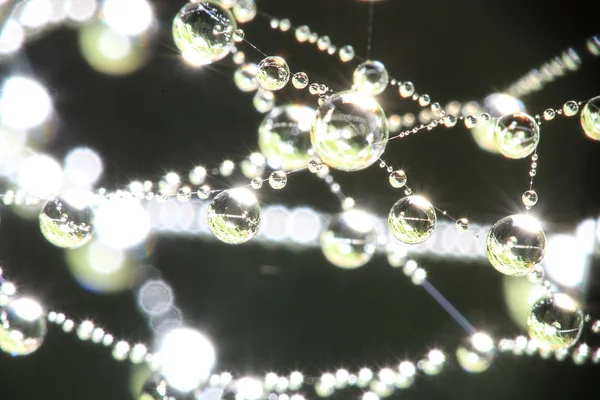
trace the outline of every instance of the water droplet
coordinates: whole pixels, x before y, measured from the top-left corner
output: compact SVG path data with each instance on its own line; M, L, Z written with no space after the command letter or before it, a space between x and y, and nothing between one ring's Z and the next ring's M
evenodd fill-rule
M253 99L253 104L256 110L262 113L266 113L273 109L275 102L275 97L273 92L259 88L256 92Z
M255 64L249 63L251 64L245 64L238 68L234 74L234 81L236 85L241 91L246 92L250 92L258 89L259 84L257 80L258 66Z
M233 14L239 23L245 23L251 21L255 16L257 12L257 8L254 0L237 0L236 4L232 7Z
M494 142L497 148L506 158L519 159L529 156L534 151L538 144L540 139L539 126L532 117L524 113L514 113L502 116L496 122L494 133Z
M258 141L260 150L270 167L274 169L282 169L286 171L302 168L307 166L310 157L307 151L311 148L310 133L311 125L316 111L309 107L291 104L274 108L265 118L260 125L258 131Z
M258 231L261 219L260 212L260 206L252 192L242 188L237 188L224 191L218 194L208 208L208 225L212 233L220 240L226 243L233 244L238 244L243 243L251 239Z
M289 19L285 18L279 22L279 29L283 32L287 32L291 27L291 22Z
M286 85L290 78L290 70L286 62L283 58L275 56L271 56L265 58L259 63L257 77L258 82L263 89L273 91L282 89Z
M583 317L583 313L575 301L565 294L559 293L549 293L536 301L532 308L527 321L527 326L530 337L538 342L539 347L553 350L569 348L576 343L580 336L584 325Z
M563 111L565 116L573 116L577 114L579 110L579 106L578 105L575 101L568 101L564 103L563 107Z
M319 37L317 41L317 46L319 50L324 51L331 45L331 39L327 36L321 36L323 37Z
M591 139L598 141L600 141L600 96L590 99L584 106L581 113L580 119L581 125L586 135Z
M58 197L48 200L42 209L39 215L39 221L41 232L48 241L56 246L63 248L77 248L87 243L92 239L93 233L93 214L90 204L92 199L88 192L73 191L69 191Z
M186 202L190 200L191 198L191 190L189 187L185 186L185 187L180 188L177 193L177 199L181 202Z
M399 93L401 97L406 98L411 96L414 94L415 88L413 83L409 81L407 81L402 83L399 87Z
M391 172L389 176L389 182L392 187L396 188L400 188L406 185L407 181L407 177L404 171L402 170L398 170Z
M532 216L525 214L513 215L504 218L495 223L491 228L488 234L486 243L488 259L494 268L505 275L514 276L520 276L527 275L533 268L541 263L545 254L546 244L546 237L539 222Z
M241 29L236 29L233 34L233 38L235 42L241 42L244 40L245 36L245 34L243 30Z
M339 170L352 171L364 169L377 161L385 149L389 134L387 120L382 109L374 99L360 92L347 91L334 94L327 98L327 101L318 108L311 132L311 140L314 149L324 163Z
M426 94L419 96L418 101L420 106L424 107L425 106L429 105L431 100L430 101L430 96Z
M388 223L393 234L397 239L404 243L411 244L418 244L423 242L431 236L436 226L437 219L434 207L429 201L419 196L413 195L409 195L396 202L390 211L388 218Z
M469 222L467 218L461 218L455 221L455 227L458 232L464 232L468 230L469 226Z
M472 116L467 116L464 120L465 126L466 128L471 129L478 125L477 124L478 121L476 117L471 115Z
M209 198L211 193L211 190L209 186L207 185L202 185L198 190L197 194L200 199L205 200Z
M525 206L530 207L534 206L538 201L538 196L535 190L528 190L523 193L522 197L522 201Z
M269 185L274 189L281 189L285 187L287 183L287 175L284 171L278 170L279 171L274 171L270 174L269 179Z
M356 67L353 76L353 82L357 89L358 90L372 96L376 96L384 91L388 85L389 79L388 73L383 64L378 61L367 60Z
M312 159L310 160L308 164L308 168L311 173L316 173L320 171L322 169L323 165L320 159Z
M292 82L293 86L297 89L305 89L309 82L309 79L306 73L302 72L298 72L294 74L292 78Z
M527 276L529 282L534 283L540 283L544 279L545 275L544 269L539 265L538 265L531 270Z
M0 349L5 352L14 356L18 356L30 354L37 350L42 344L47 332L47 324L44 311L41 305L36 301L30 298L24 297L20 297L9 301L7 305L0 307Z
M457 122L457 118L453 115L450 114L445 117L444 118L444 123L446 127L451 127L455 126Z
M310 33L310 29L308 26L304 25L299 27L295 30L295 35L298 42L305 42L309 39Z
M374 255L377 245L377 235L372 217L368 214L359 210L350 210L334 216L327 224L322 231L320 239L321 244L321 248L326 258L333 264L341 268L351 269L360 267L368 262Z
M259 177L256 177L251 180L251 186L252 188L257 190L263 187L263 179Z
M495 356L495 348L493 339L485 333L479 332L470 337L461 345L457 349L456 354L458 362L467 372L474 373L480 373L486 371L490 366Z
M593 333L600 333L600 320L597 320L592 324L591 329Z
M208 0L201 3L188 3L180 10L173 22L173 34L174 42L185 58L192 60L198 64L209 64L225 57L231 50L233 46L233 32L237 27L236 21L230 11L222 7L217 1Z
M546 109L543 114L544 119L547 121L554 119L556 114L554 110L549 108L550 109Z
M355 52L353 47L349 45L345 46L341 47L339 51L339 57L342 62L348 62L355 58Z

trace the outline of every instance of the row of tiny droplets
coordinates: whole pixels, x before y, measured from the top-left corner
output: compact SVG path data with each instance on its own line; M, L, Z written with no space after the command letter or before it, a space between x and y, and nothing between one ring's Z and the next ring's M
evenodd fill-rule
M211 190L208 185L203 185L194 193L189 187L181 187L176 194L169 190L170 183L179 181L176 173L170 173L159 185L162 189L155 193L151 189L153 185L148 180L143 183L135 181L129 186L132 196L149 200L155 199L159 202L166 202L170 196L176 196L179 201L186 202L194 194L203 199L207 199L213 194L221 190ZM430 130L439 124L443 124L449 127L456 125L456 115L460 109L460 103L453 101L443 110L439 103L433 103L430 108L423 108L429 112L420 116L420 120L429 120L433 114L442 117L429 123L400 133L390 139L403 137L426 128ZM562 65L557 58L543 65L543 76L548 81L564 74L565 70L576 71L582 62L573 49L569 49L562 54ZM331 43L331 39L327 36L318 37L307 25L295 28L296 39L300 42L316 43L318 49L332 55L336 53L337 48ZM430 106L431 100L429 95L418 95L412 82L401 82L391 78L390 85L399 85L399 92L402 97L410 97L422 107ZM256 176L252 177L251 187L259 189L266 180L274 189L282 189L287 182L287 175L299 170L286 172L282 171L274 171L268 180ZM320 175L329 186L332 192L338 196L344 209L352 208L354 204L353 200L345 196L326 168ZM37 204L42 200L31 197L19 191L8 191L2 197L5 204ZM530 174L530 189L524 193L522 199L528 209L537 202L537 195L533 190L533 178L536 172L538 154L534 152ZM414 124L414 115L408 114L402 118L393 115L389 119L391 128L399 129L403 120L405 124ZM289 19L285 18L280 20L272 18L270 22L271 27L285 32L293 28ZM340 48L338 54L341 61L348 62L355 58L353 46L347 45ZM600 55L600 40L595 35L587 40L587 48L589 53L595 56ZM198 166L190 174L190 182L201 184L203 172L205 177L207 171ZM218 170L224 176L230 176L235 166L232 161L226 159ZM478 118L474 115L462 115L457 118L465 121L465 126L470 129L477 125ZM323 95L329 90L325 85L314 83L310 85L310 94ZM106 189L100 189L99 194L106 195L110 198L129 197L125 190L107 194ZM565 116L572 116L573 104L577 110L577 103L570 101L563 106ZM548 109L544 113L544 120L551 120L555 114L561 114L561 110ZM244 52L234 52L233 57L236 64L244 63L245 58ZM244 39L244 31L238 30L236 37L237 43ZM269 98L273 99L272 93L259 89L262 98L270 93ZM469 109L474 110L478 109L476 102L468 102ZM478 119L486 121L490 119L489 114L483 113ZM271 107L257 107L258 111L267 112ZM320 169L318 160L316 158L313 169ZM307 78L305 73L295 73L303 76L307 83ZM536 115L539 125L540 116ZM538 90L542 85L537 85Z
M551 82L569 72L576 72L583 63L577 51L569 47L558 56L545 63L538 69L534 69L514 83L510 85L505 92L513 97L518 98L534 93L542 89L545 83ZM415 93L415 85L409 81L402 82L393 78L389 81L391 86L398 86L399 95L404 98L411 98L420 106L424 108L419 115L419 122L426 124L436 117L441 117L440 110L447 114L457 116L461 113L466 117L468 113L475 114L481 106L475 101L468 101L463 104L457 101L450 101L443 110L439 103L432 103L430 96L426 94L422 95ZM337 52L339 60L343 62L352 61L355 57L364 61L365 59L355 55L355 49L350 45L344 45L338 49L327 35L319 36L316 32L312 32L308 25L294 27L288 18L279 19L271 17L265 13L259 13L270 19L270 25L272 29L284 32L294 29L296 40L301 43L307 42L316 45L319 50L333 56ZM587 53L594 57L600 56L600 37L591 35L585 42ZM409 127L414 123L414 116L410 113L403 117L394 116L392 125L399 127L403 123ZM425 107L431 104L431 109Z
M376 400L390 395L397 389L405 389L412 385L419 371L430 376L439 374L447 363L447 355L439 349L433 349L423 358L414 363L408 360L400 362L397 367L386 367L378 369L364 368L353 374L344 368L324 373L319 377L307 377L299 371L295 371L288 375L280 375L270 372L261 380L245 377L235 380L229 372L211 375L207 385L215 387L226 387L235 390L239 387L248 387L248 383L260 386L261 392L271 392L268 397L271 400L303 400L303 396L293 392L301 390L304 385L313 385L316 393L319 397L328 397L338 390L353 386L365 389L362 400ZM160 353L152 354L145 345L140 343L132 345L126 340L115 341L115 337L89 320L84 320L78 324L61 312L52 311L47 314L47 320L58 326L66 333L75 332L78 339L111 348L114 359L121 361L128 360L135 364L147 363L154 372L160 369ZM570 356L575 365L581 365L587 362L600 363L600 349L591 349L587 344L581 344L571 352L567 349L549 351L538 348L536 342L523 336L512 338L502 338L497 343L497 348L500 353L511 353L518 356L539 354L544 360L553 356L561 362ZM421 285L426 279L426 271L413 260L405 260L403 253L390 252L387 259L393 268L401 267L403 272L416 285ZM17 293L14 285L5 281L1 288L2 294L13 296ZM596 319L591 326L592 333L600 333L600 320ZM587 322L591 320L591 316L586 316Z

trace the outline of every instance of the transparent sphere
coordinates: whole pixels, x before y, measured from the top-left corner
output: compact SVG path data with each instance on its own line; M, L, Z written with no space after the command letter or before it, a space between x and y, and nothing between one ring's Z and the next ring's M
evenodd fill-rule
M190 400L193 398L193 394L181 392L169 386L166 380L159 374L153 374L143 384L141 391L137 400Z
M310 158L308 152L311 147L310 134L311 125L315 115L315 110L307 106L293 105L286 105L273 109L265 118L260 125L258 130L259 138L259 147L261 152L267 160L269 166L274 169L282 169L286 171L306 167Z
M526 157L533 153L539 142L540 137L539 126L532 117L524 113L512 113L500 117L496 122L494 133L494 143L501 154L508 158L519 159Z
M357 66L353 75L353 82L357 89L358 90L372 96L375 96L383 92L387 87L389 80L389 75L384 65L378 61L367 60Z
M276 170L278 171L273 171L270 175L268 181L270 186L274 189L282 189L286 186L287 182L287 176L285 172L280 170Z
M63 248L77 248L89 242L93 235L93 213L89 203L89 198L86 193L74 192L66 192L61 196L48 200L42 209L39 215L39 221L41 232L48 241L56 246Z
M215 197L208 209L208 224L211 231L218 239L226 243L233 244L238 244L243 243L249 240L258 232L261 220L260 211L260 206L255 197L250 191L242 188L236 188L221 192Z
M322 170L323 165L320 159L316 159L314 158L310 160L309 159L308 168L311 173L317 173Z
M372 258L375 253L378 240L373 219L369 214L359 210L354 209L335 215L324 227L320 237L321 248L326 258L333 264L341 268L350 269L357 268L365 264Z
M240 42L244 40L245 36L245 32L241 29L236 29L238 30L235 30L233 35L235 43L236 42Z
M328 97L317 110L311 131L311 141L315 151L326 165L339 170L352 171L364 169L376 162L384 151L388 140L389 133L387 119L382 109L374 99L363 93L352 91L343 91Z
M545 272L541 265L539 265L535 267L528 273L527 277L529 282L534 283L538 283L542 282L545 276Z
M491 115L492 120L484 121L480 121L471 131L473 137L477 145L483 150L494 153L500 153L494 142L495 119L507 114L526 111L524 105L519 99L504 93L493 93L485 98L483 104L483 110Z
M431 236L436 226L437 219L435 209L429 201L417 195L409 195L398 200L389 212L388 223L394 237L403 243L412 244L418 244L423 242Z
M262 113L266 113L273 109L275 102L275 98L273 92L259 88L256 92L253 98L253 104L256 110Z
M505 275L514 276L523 276L528 274L533 268L541 263L544 257L546 246L546 237L538 220L531 216L526 214L520 214L506 217L495 223L491 228L488 234L486 243L488 259L494 268Z
M407 182L407 177L404 171L402 170L398 170L391 172L389 176L389 182L392 187L396 188L400 188L405 186Z
M263 89L273 91L282 89L289 81L291 73L289 68L286 62L283 58L275 56L271 56L265 58L259 63L257 77L258 82Z
M577 303L565 294L559 293L551 293L542 297L535 302L527 319L527 329L531 338L537 340L540 347L553 350L567 348L576 343L580 336L584 325L584 315Z
M233 13L235 17L239 23L245 23L251 21L256 15L257 11L257 7L254 0L238 0L233 7Z
M44 310L38 302L30 298L23 297L12 300L6 306L0 307L0 348L5 352L14 356L25 355L32 353L40 347L47 332L47 328Z
M486 371L490 366L495 356L495 347L493 339L485 333L479 332L473 335L457 348L456 354L458 362L467 372L476 373L480 373Z
M528 190L523 193L522 197L522 201L525 206L530 208L531 207L538 203L538 196L536 191L532 190Z
M460 218L455 221L455 227L458 232L464 232L468 230L469 226L469 222L467 218Z
M580 118L581 125L586 135L590 138L594 140L600 140L600 95L588 101L583 108L581 113Z
M196 64L209 64L225 57L231 50L234 44L233 33L237 28L237 24L231 12L220 5L218 1L211 0L196 2L189 2L181 9L174 19L172 31L175 44L185 58L192 61Z
M563 112L565 116L572 116L576 115L579 111L579 106L576 102L571 100L564 103L563 108Z
M292 78L292 82L293 86L297 89L305 89L309 82L309 79L306 73L302 72L298 72L294 74Z
M348 45L341 47L339 51L339 57L342 62L347 62L351 61L354 57L355 55L355 51L353 47L349 45Z
M243 65L238 68L234 74L234 81L236 85L241 91L245 92L249 92L257 90L259 86L258 82L256 77L258 72L258 66L255 64L249 63Z
M263 179L259 177L255 177L251 179L251 186L252 188L257 190L263 187Z

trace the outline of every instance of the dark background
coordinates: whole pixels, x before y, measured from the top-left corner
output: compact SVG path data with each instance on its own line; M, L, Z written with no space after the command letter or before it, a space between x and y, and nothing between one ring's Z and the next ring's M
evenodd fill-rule
M176 300L190 324L203 330L216 342L220 370L263 376L268 371L288 372L298 368L312 376L344 366L349 369L394 365L404 357L415 361L435 345L451 352L464 334L433 300L379 256L359 271L342 271L326 263L319 250L299 252L284 248L267 248L251 243L236 248L199 239L158 237L148 259L176 290ZM223 159L239 160L257 148L256 129L262 117L251 105L252 95L239 92L231 79L235 67L229 59L199 70L186 67L178 57L170 36L171 20L184 1L154 1L161 25L148 66L128 77L106 77L91 70L79 54L74 29L59 29L32 43L19 55L2 65L2 74L28 71L51 88L59 122L56 137L46 149L61 159L72 146L86 145L99 151L106 166L102 184L113 188L136 179L158 180L169 170L185 172L195 165L217 166ZM583 51L584 67L524 99L530 113L540 113L547 107L559 108L566 100L585 100L600 94L599 60L590 60L583 48L585 38L598 33L598 18L585 1L389 1L377 2L374 17L372 58L382 60L393 77L415 82L418 93L429 93L434 101L478 99L499 90L570 46ZM427 194L438 207L481 223L491 223L520 209L519 200L528 183L528 161L511 161L479 150L465 128L442 128L390 143L384 158L407 171L415 191ZM34 221L24 221L2 207L0 230L0 260L6 274L17 282L23 292L36 294L48 307L63 310L75 319L91 318L119 337L150 342L151 333L130 292L108 296L87 292L76 283L65 268L62 252L44 241ZM29 357L15 358L0 354L0 399L129 399L130 364L113 361L108 351L51 328L44 345ZM420 377L414 386L393 396L411 399L530 399L598 397L598 366L575 367L573 363L503 355L486 374L470 375L454 364L438 377ZM559 118L543 127L536 187L541 198L537 209L549 232L568 232L582 219L599 215L598 171L600 166L600 145L585 138L576 119ZM515 336L519 330L509 321L502 298L501 277L491 267L445 261L423 261L432 281L474 325L499 336ZM265 0L258 3L260 10L329 35L335 45L354 44L357 54L365 55L368 4L349 0ZM348 87L354 62L346 66L310 45L295 43L292 30L284 35L271 30L266 19L259 17L245 28L246 38L267 53L282 55L294 71L305 71L312 79L339 90ZM353 174L333 172L346 194L354 197L360 206L384 215L399 195L388 186L386 175L375 166ZM293 176L285 190L275 192L265 187L260 193L262 204L308 205L322 211L335 212L339 206L324 183L305 173ZM594 259L585 311L599 316L597 263ZM401 113L417 110L394 94L381 101L387 111ZM289 87L280 98L313 104L314 99ZM250 61L260 61L260 54L242 45ZM232 185L243 181L237 176L214 184ZM263 265L276 266L277 274L263 274ZM342 391L338 398L358 398L358 393Z

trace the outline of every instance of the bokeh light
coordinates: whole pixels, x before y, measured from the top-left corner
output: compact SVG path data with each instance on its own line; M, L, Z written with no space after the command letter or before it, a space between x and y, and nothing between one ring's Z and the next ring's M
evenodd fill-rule
M95 14L97 10L97 0L66 0L65 8L67 16L72 20L78 22L83 22L88 20L92 18Z
M133 281L135 273L134 265L125 252L121 249L116 249L94 240L85 246L75 249L66 251L66 260L68 268L75 279L85 288L93 292L108 293L113 293L122 291L130 287Z
M169 385L178 390L185 392L191 391L208 379L216 360L216 354L212 342L204 335L200 332L194 329L185 327L172 330L165 334L160 343L159 348L161 363L161 372L169 384Z
M41 28L49 22L52 15L53 7L51 0L30 0L23 3L19 17L19 22L24 26L30 28Z
M570 287L579 285L585 277L587 262L587 254L582 245L582 242L578 241L574 235L558 234L550 237L548 241L545 259L544 260L544 268L548 278L559 284Z
M52 102L49 94L45 87L38 82L32 79L20 76L15 76L6 79L1 89L0 102L0 122L17 129L29 129L42 124L49 118L52 112Z
M24 34L23 27L16 21L10 18L4 25L2 29L0 29L0 55L5 54L11 54L19 50L23 44L24 38Z
M92 149L84 147L73 148L65 157L64 162L64 174L69 183L76 186L86 187L95 183L99 178L103 171L103 162L99 155Z
M95 22L84 25L79 31L79 46L83 57L93 69L101 73L112 75L123 75L132 73L140 69L147 61L149 52L144 38L140 37L132 37L113 29L101 22Z
M147 280L140 288L138 292L138 305L146 314L157 315L164 313L174 304L174 296L172 288L167 283L162 280Z
M117 32L126 35L138 35L144 32L150 28L154 17L152 8L150 4L147 0L105 0L102 7L105 23Z
M96 234L99 240L105 244L114 248L119 248L123 249L132 247L137 245L146 239L150 229L150 220L146 210L138 201L121 199L123 200L102 201L95 212L95 224Z
M23 160L19 167L18 172L17 182L20 187L28 193L41 198L45 198L58 193L61 188L63 181L63 171L60 163L50 156L43 154L33 154Z

